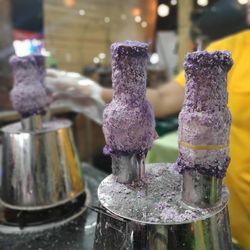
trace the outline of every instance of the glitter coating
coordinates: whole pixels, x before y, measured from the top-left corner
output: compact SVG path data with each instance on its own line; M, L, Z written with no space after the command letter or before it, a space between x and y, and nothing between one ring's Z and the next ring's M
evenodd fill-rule
M142 179L131 184L124 184L117 182L114 175L109 176L103 180L98 189L98 196L101 203L104 207L114 214L120 217L146 224L157 224L170 225L188 223L209 218L220 211L227 205L228 193L226 188L223 188L221 201L215 206L210 208L192 208L185 205L181 199L182 187L181 188L182 176L174 168L174 164L168 164L158 163L156 164L150 164L146 165L146 174Z
M227 74L232 66L233 62L231 58L231 54L227 51L216 51L211 53L204 51L200 51L187 54L184 65L186 76L186 86L185 99L182 110L179 115L179 141L194 145L226 145L221 149L195 150L179 144L179 156L177 160L176 167L179 172L193 169L197 170L202 174L223 178L225 174L230 161L229 156L229 137L231 121L231 116L227 106L228 97L227 90Z
M12 102L14 109L20 113L23 118L28 117L32 115L44 113L46 108L50 104L50 99L48 95L44 84L45 70L44 61L44 57L40 55L34 55L30 56L22 57L12 56L10 59L10 63L13 69L14 77L14 86L10 93L10 98Z
M108 154L120 154L124 155L129 154L145 154L151 148L155 135L155 124L153 111L151 106L146 98L146 66L148 59L148 45L144 43L129 41L112 44L111 48L112 52L112 67L113 97L112 102L105 108L103 118L103 130L106 141L106 145L104 152Z

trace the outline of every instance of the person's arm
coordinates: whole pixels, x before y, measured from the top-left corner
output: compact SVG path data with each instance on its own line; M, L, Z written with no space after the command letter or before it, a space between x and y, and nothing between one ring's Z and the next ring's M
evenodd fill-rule
M79 106L84 106L87 102L92 100L99 101L98 103L107 103L111 102L113 93L112 89L108 88L104 88L99 85L93 81L89 79L76 75L76 76L69 72L48 69L47 72L46 82L47 86L52 92L54 95L54 99L60 99L65 100L70 99ZM147 97L153 108L155 113L155 116L159 118L178 113L181 109L184 98L184 88L178 84L174 80L155 89L147 89ZM184 75L182 75L178 82L184 82Z
M184 88L182 87L174 81L165 84L161 86L156 89L147 89L147 97L151 104L154 110L155 114L156 117L159 118L164 117L178 113L181 110L184 99Z
M101 96L105 103L110 103L112 101L113 93L113 89L109 88L103 88L101 94Z
M184 88L182 87L174 81L165 84L161 86L156 89L147 89L147 97L153 108L155 113L155 116L159 118L178 113L181 109L184 98ZM102 99L106 102L104 103L109 103L112 99L112 93L113 93L112 89L107 88L103 88L101 93Z

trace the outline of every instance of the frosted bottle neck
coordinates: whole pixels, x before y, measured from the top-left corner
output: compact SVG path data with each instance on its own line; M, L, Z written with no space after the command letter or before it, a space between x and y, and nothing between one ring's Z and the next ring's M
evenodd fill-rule
M112 73L112 77L114 93L113 94L114 100L124 101L127 102L136 103L145 99L146 89L146 58L136 58L132 57L128 59L127 58L126 62L120 61L114 61L112 64L113 71Z
M220 67L206 67L198 67L194 70L192 70L192 74L186 73L186 81L187 79L185 95L184 107L188 107L193 108L197 111L204 111L208 110L213 111L223 110L227 105L228 100L227 87L227 70L223 69Z

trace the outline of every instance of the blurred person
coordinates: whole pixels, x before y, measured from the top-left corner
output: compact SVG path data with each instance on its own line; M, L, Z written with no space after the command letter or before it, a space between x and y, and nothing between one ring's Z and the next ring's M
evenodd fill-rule
M233 238L242 246L247 249L250 249L250 124L250 30L248 29L214 42L209 45L206 50L210 52L218 50L230 50L234 61L234 65L228 75L228 106L232 115L232 123L230 135L230 153L231 161L225 179L225 181L230 191L229 210ZM160 118L175 114L181 110L184 99L184 90L185 80L184 71L181 71L173 80L156 89L147 89L147 96L152 105L156 117ZM57 73L59 72L48 70L48 78L52 85L64 92L64 98L66 97L77 101L78 105L84 104L84 99L87 98L95 100L99 99L108 104L112 99L112 90L107 88L102 88L96 83L85 85L79 85L79 80L75 79L69 79L70 83L75 83L79 98L75 98L72 94L68 94L68 88L67 81ZM247 20L249 26L250 24L250 1L248 1L247 8Z

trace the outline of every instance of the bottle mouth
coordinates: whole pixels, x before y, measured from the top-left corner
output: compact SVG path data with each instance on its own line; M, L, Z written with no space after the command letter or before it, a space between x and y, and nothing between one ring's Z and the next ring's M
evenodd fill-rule
M121 42L113 43L111 46L112 54L112 58L115 59L120 59L132 57L132 58L136 57L137 58L143 58L147 59L148 57L148 44L146 43L135 41L123 41L125 42Z
M227 72L232 67L233 63L232 57L230 52L225 50L221 50L219 51L210 52L204 51L199 51L188 53L185 58L184 68L186 72L190 70L194 71L198 71L202 69L204 67L216 67L214 66L220 67L226 70Z

